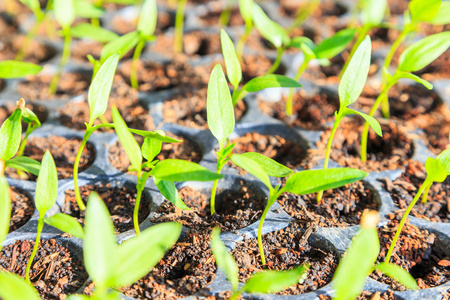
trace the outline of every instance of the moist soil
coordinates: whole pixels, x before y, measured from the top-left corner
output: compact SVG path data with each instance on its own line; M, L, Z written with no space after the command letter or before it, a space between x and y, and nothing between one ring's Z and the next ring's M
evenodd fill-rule
M240 154L248 152L256 152L264 155L290 168L297 168L306 157L306 151L298 144L283 137L276 135L272 135L260 134L256 132L247 132L241 136L232 140L231 143L236 143L233 152Z
M183 90L183 92L172 95L164 100L163 113L165 122L174 123L192 128L204 129L208 128L207 121L206 101L207 97L207 87L196 89ZM240 121L245 114L247 107L245 101L239 101L234 108L234 113L236 121Z
M304 195L299 196L291 193L284 193L279 197L278 201L283 209L292 217L296 219L300 227L310 226L311 222L320 227L342 227L359 224L361 215L365 209L374 210L379 210L379 204L376 198L374 191L363 182L359 181L336 189L324 191L322 202L317 203L317 193Z
M45 240L41 240L30 273L31 282L38 291L43 299L64 299L70 294L74 294L84 283L88 277L83 264L72 251L65 247L58 244L55 239ZM23 276L34 245L34 241L26 240L19 240L12 244L5 246L0 253L0 270L2 269Z
M149 274L130 286L121 289L122 293L127 296L139 299L178 299L195 293L211 282L214 279L216 270L215 261L210 246L210 234L201 234L193 232L188 232L185 237L175 244L152 270Z
M72 177L74 162L81 143L80 139L74 137L70 138L51 135L53 136L39 137L33 137L28 139L23 155L39 161L41 161L46 150L49 150L53 157L54 158L58 174L58 179L62 179ZM82 153L79 165L79 172L86 170L93 162L95 158L95 149L93 145L88 142ZM10 177L15 178L19 178L16 171L6 167L6 174ZM22 178L20 179L35 180L37 176L24 174L28 178Z
M291 269L302 264L309 263L311 267L303 279L303 283L294 285L285 290L277 293L283 295L296 295L316 290L330 282L337 265L338 260L334 254L328 250L316 248L309 244L308 239L311 232L303 234L300 230L289 227L281 230L263 235L262 238L266 256L267 268L271 270L284 270ZM258 247L257 239L246 239L236 243L236 248L231 251L239 269L239 280L243 282L255 273L263 270Z
M26 103L26 107L34 112L42 124L45 123L48 117L48 112L46 108L44 106L33 103ZM2 123L13 113L17 106L16 105L16 101L9 101L11 102L6 102L0 105L0 124L4 124ZM22 120L22 131L25 132L27 128L27 123Z
M41 41L34 39L28 45L25 50L25 56L23 61L29 62L37 64L45 62L49 60L55 56L57 52L55 49ZM9 37L0 37L0 61L5 60L14 60L17 54L21 48L24 41L25 37L24 35L16 35Z
M158 223L172 221L176 221L193 230L210 230L217 225L224 231L233 231L247 226L255 222L259 219L266 204L266 199L259 194L251 187L241 182L239 191L217 189L216 200L216 213L211 216L210 203L210 192L203 192L200 190L189 187L185 187L179 190L182 201L192 210L183 210L176 208L173 204L166 200L163 203L157 210L152 218L152 222Z
M407 223L403 228L390 262L400 266L414 277L420 289L428 288L443 284L450 278L450 259L441 248L440 243L437 236L427 230L422 230L413 225ZM398 227L400 216L396 219L378 229L380 241L380 253L377 261L383 263L392 240ZM407 289L395 281L375 270L371 275L372 278L389 285L394 290L404 291Z
M12 186L10 191L11 205L11 214L10 221L9 232L16 230L25 224L31 218L33 214L35 209L33 200L30 196L20 189L16 187Z
M411 161L406 168L405 172L400 177L393 181L391 181L387 178L383 179L385 189L391 194L392 198L399 209L397 213L401 216L412 201L418 190L423 183L426 177L426 171L423 165L419 162ZM427 199L428 199L426 203L422 203L422 197L414 206L410 214L413 216L430 221L448 223L450 222L450 179L446 179L444 182L440 183L435 182L431 187Z
M133 211L135 206L136 192L135 188L132 190L122 186L112 186L109 184L103 184L99 185L90 185L80 187L80 191L83 202L86 204L90 193L93 191L97 192L108 208L116 233L120 233L134 228L133 219ZM84 225L85 211L80 211L76 201L74 190L67 190L65 193L65 198L62 210L63 213L70 215L76 218L80 224ZM151 200L143 193L140 204L138 217L139 223L143 222L149 214L151 208L149 208Z
M280 101L272 102L266 102L259 98L259 108L265 114L282 121L290 126L298 127L309 130L322 130L334 120L334 113L339 107L339 101L338 97L325 92L319 92L319 94L311 95L307 95L304 90L299 90L293 94L293 112L292 116L286 116L286 94L283 94Z

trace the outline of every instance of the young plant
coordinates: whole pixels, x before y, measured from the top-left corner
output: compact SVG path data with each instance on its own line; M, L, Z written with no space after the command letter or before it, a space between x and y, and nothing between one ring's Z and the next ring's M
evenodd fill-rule
M177 0L178 4L177 5L175 20L174 39L174 52L177 53L181 53L183 50L183 41L184 21L185 9L187 2L187 0Z
M257 178L269 189L269 199L261 217L258 229L258 243L262 264L266 264L262 240L262 229L265 218L271 207L282 193L287 192L299 195L308 194L339 187L362 179L369 174L360 170L347 168L324 169L318 170L306 170L295 173L290 169L263 155L252 152L242 154L235 154L231 156L232 162ZM285 185L281 188L281 183L273 187L268 176L281 178L287 177Z
M89 195L88 206L86 211L85 226L85 238L83 244L83 252L86 269L89 275L95 283L95 288L91 297L83 295L73 295L67 298L72 300L91 299L103 300L108 299L121 299L120 294L115 289L132 284L147 274L159 261L164 255L167 250L175 244L181 232L182 227L180 224L172 222L155 225L143 231L141 235L132 238L118 245L115 237L114 230L107 207L99 196L94 191Z
M253 0L238 0L239 8L240 12L245 24L245 30L244 32L239 39L236 49L236 51L237 57L239 62L242 62L242 55L244 46L253 28L252 11L253 4Z
M348 106L356 101L360 95L364 87L367 78L370 65L371 47L370 37L367 35L356 51L350 62L346 71L342 77L338 88L340 105L339 111L335 113L335 121L327 144L324 165L324 169L328 168L332 142L336 131L338 128L339 124L344 117L351 114L357 114L364 118L369 125L373 128L378 135L382 136L381 127L377 120L370 116L358 111L348 108ZM320 202L324 192L319 192L317 196L317 201Z
M414 206L419 199L423 193L422 203L426 203L429 190L434 182L443 182L447 177L450 173L450 149L447 149L442 152L435 158L430 157L426 160L425 167L427 174L426 178L421 186L417 192L414 198L404 213L386 256L385 262L388 264L395 248L396 243L401 233L403 227L406 222L408 216Z
M378 108L382 102L388 99L388 93L391 87L392 87L402 78L413 80L423 85L428 89L432 89L433 85L429 82L412 73L425 67L431 63L449 48L450 44L450 32L441 32L443 33L434 34L422 39L408 47L400 56L397 68L392 76L389 73L386 68L383 68L384 79L386 77L386 84L383 85L383 88L376 100L370 111L369 116L373 117ZM367 156L367 145L369 129L369 125L366 121L363 131L361 141L361 160L366 162Z
M332 283L335 293L333 299L340 300L346 300L355 299L362 291L367 277L375 270L380 271L410 289L418 289L417 284L412 276L402 268L396 265L387 262L375 264L380 251L380 247L379 240L376 228L379 220L378 212L374 211L365 211L362 216L360 229L354 237L345 255L341 260L335 273Z
M220 238L220 228L216 227L212 230L211 239L211 248L216 261L217 266L224 272L228 280L231 284L233 294L231 295L230 300L235 300L243 293L263 293L261 294L275 293L283 290L299 282L300 279L305 276L309 268L308 264L301 265L291 270L283 271L263 271L255 274L248 279L244 286L239 289L238 268L235 261Z

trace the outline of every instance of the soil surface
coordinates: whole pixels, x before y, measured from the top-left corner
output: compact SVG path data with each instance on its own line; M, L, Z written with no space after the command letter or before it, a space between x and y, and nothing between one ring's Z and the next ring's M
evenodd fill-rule
M321 202L317 204L317 193L304 195L301 196L289 193L283 193L278 200L282 208L291 216L297 219L301 227L310 226L310 221L321 227L340 227L359 224L361 215L365 209L378 210L380 204L378 203L373 190L361 181L339 188L325 191Z
M441 106L437 112L431 112L430 114L422 116L414 120L416 125L424 131L424 134L421 136L430 150L437 154L438 154L447 148L449 144L450 120L450 110L445 106Z
M406 208L410 205L418 190L423 183L426 177L426 171L423 165L419 162L411 161L406 168L405 172L397 179L392 182L387 178L384 179L384 187L391 195L395 203L400 209L398 212L400 216L402 216ZM413 216L423 219L435 222L439 222L450 223L450 179L446 179L443 183L433 183L429 192L426 203L422 203L422 197L415 205L410 214Z
M416 280L420 289L424 289L443 284L449 280L450 276L449 267L450 269L450 258L446 256L441 247L437 236L429 231L420 229L407 223L404 227L397 242L396 248L390 262L400 266L412 275ZM383 262L398 226L399 221L395 220L384 226L378 229L380 240L380 253L378 259L379 262ZM377 271L371 273L371 277L389 285L395 290L405 291L406 288Z
M168 251L164 257L150 273L132 285L120 290L127 296L139 299L178 299L195 293L208 284L214 279L216 270L215 261L210 246L210 238L209 234L200 234L192 232L188 232L185 237L178 242Z
M83 264L71 250L58 244L55 239L45 240L41 240L35 259L30 272L30 278L33 285L44 299L64 299L62 297L75 293L84 283L88 277ZM34 245L34 241L24 240L19 240L14 243L4 247L0 253L0 268L17 274L23 277Z
M125 34L136 30L138 21L138 13L135 18L125 18L119 14L114 16L112 20L111 27L112 25L112 30L120 35L124 35ZM157 17L156 28L154 34L157 35L171 27L173 27L175 23L175 15L169 12L162 10L158 10Z
M4 124L2 123L13 113L17 106L15 101L10 101L12 102L6 102L0 105L0 124ZM48 113L47 109L43 106L33 103L27 103L26 106L28 108L34 112L42 124L46 121L48 117ZM25 132L27 128L27 123L22 120L22 131Z
M10 221L9 232L16 230L25 224L30 219L33 214L35 209L33 199L27 194L18 188L13 186L12 186L10 191L11 205L11 214Z
M120 233L134 228L133 219L133 214L136 197L136 189L131 190L122 186L112 186L109 184L102 184L100 185L90 185L80 187L80 191L83 202L86 204L90 193L93 191L97 192L108 208L116 233ZM85 211L80 211L76 201L74 190L67 190L65 193L65 198L62 210L63 213L73 216L84 226ZM149 214L150 210L150 204L151 200L143 193L139 209L139 215L138 217L139 223L142 223Z
M337 265L338 261L334 254L324 249L315 248L308 243L309 234L304 235L298 230L289 227L281 230L263 235L262 239L265 250L267 264L267 268L273 270L283 270L290 269L308 262L311 266L304 279L302 284L297 284L277 294L286 295L295 295L304 293L314 291L330 282ZM238 264L240 281L246 281L253 274L263 269L258 248L257 239L246 239L236 243L236 248L230 251Z
M55 49L41 41L34 39L28 45L25 49L25 56L23 61L29 62L37 64L45 62L49 60L55 56L57 52ZM0 60L14 60L17 54L21 48L23 43L25 39L25 35L16 35L11 37L0 37ZM0 30L0 32L4 32Z
M217 189L216 200L216 213L211 216L210 203L210 191L206 192L189 187L182 188L179 193L183 202L192 210L180 210L167 200L160 206L152 218L152 222L158 223L172 221L176 221L193 230L201 230L205 229L209 230L216 226L220 226L223 231L233 231L247 226L257 221L261 216L267 200L262 196L262 192L257 193L255 189L241 182L239 191Z
M101 51L103 47L104 46L100 43L96 41L86 40L75 40L77 41L73 41L73 43L71 47L71 57L75 60L87 63L91 63L90 62L87 57L87 55L91 55L95 58L93 59L99 60L101 55Z

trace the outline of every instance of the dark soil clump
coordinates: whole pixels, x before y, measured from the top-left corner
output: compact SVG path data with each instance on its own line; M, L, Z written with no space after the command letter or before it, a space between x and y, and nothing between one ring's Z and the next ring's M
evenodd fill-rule
M32 216L35 210L34 205L33 199L27 194L18 188L13 186L12 186L10 191L11 203L11 216L10 221L9 232L16 230L25 224Z

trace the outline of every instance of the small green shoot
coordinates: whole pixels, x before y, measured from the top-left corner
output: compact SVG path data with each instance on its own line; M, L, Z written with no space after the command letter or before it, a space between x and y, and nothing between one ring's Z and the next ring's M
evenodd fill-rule
M95 41L102 43L108 43L120 37L115 33L104 28L87 23L81 23L71 28L71 32L73 37L83 39L87 39Z
M17 78L25 77L25 76L38 74L44 68L40 66L32 63L18 61L8 60L0 61L0 78L6 79Z
M177 0L178 4L177 5L175 20L174 39L174 53L181 53L183 50L183 39L184 23L185 7L186 9L187 0Z
M238 57L239 62L242 62L242 55L244 47L245 44L253 28L252 11L253 4L253 0L239 0L238 3L240 12L245 24L245 30L243 34L241 36L238 42L236 49L237 59Z
M1 251L3 241L4 241L9 231L10 223L11 211L11 207L10 188L6 179L3 173L4 167L4 161L0 160L0 172L2 172L0 175L0 249Z

